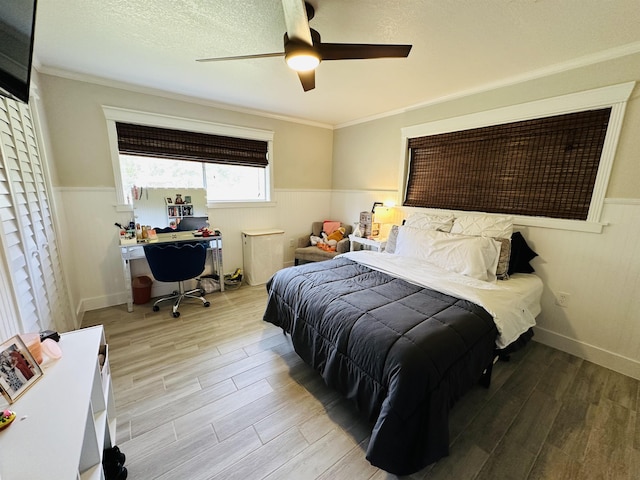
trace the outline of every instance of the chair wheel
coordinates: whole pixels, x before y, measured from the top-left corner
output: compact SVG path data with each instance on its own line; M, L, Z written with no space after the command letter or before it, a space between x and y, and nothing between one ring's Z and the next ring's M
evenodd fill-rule
M204 303L204 307L209 307L210 305L210 301L209 303L208 301Z
M176 311L177 312L173 312L172 314L174 318L178 318L180 316L180 312Z
M159 306L155 305L152 308L153 311L155 312L159 311Z

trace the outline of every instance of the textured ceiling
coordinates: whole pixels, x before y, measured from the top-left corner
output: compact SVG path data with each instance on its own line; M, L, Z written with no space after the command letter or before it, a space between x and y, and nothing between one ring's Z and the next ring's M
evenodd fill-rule
M522 78L533 72L557 68L565 64L619 51L640 51L640 2L636 0L311 0L317 12L310 24L328 42L389 43L414 44L407 59L383 59L322 62L316 72L316 90L304 93L295 73L288 69L282 57L210 63L195 62L196 58L252 54L282 51L285 25L281 0L39 0L34 55L37 68L46 73L84 75L190 96L214 102L334 125L340 125L468 91L472 91Z

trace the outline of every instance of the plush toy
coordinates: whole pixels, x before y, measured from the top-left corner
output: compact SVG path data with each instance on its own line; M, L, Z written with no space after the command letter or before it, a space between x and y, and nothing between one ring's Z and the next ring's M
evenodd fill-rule
M340 227L329 235L327 237L324 243L328 243L332 245L336 245L338 242L344 238L345 231L345 227Z
M321 237L311 235L310 238L311 245L316 246L321 249L327 251L336 251L336 246L338 242L344 238L345 228L341 227L328 235L324 232L321 232Z
M323 243L323 239L321 237L313 235L311 235L310 238L311 245L315 246L319 243Z
M336 246L325 243L319 243L318 242L317 247L325 251L333 252L336 251Z

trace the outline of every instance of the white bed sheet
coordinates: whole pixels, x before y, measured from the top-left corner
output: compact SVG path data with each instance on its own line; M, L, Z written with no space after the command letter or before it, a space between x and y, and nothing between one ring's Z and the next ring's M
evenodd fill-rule
M373 251L364 250L345 253L341 255L371 268L428 288L450 295L470 301L484 308L493 318L499 333L496 342L497 348L504 348L535 324L535 318L541 311L540 301L543 288L543 284L540 278L533 274L516 274L506 281L486 282L445 270L424 260Z

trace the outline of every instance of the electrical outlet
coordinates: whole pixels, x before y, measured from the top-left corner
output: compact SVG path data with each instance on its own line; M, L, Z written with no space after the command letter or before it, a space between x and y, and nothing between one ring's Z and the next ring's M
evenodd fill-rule
M556 297L556 304L559 306L564 307L568 307L569 301L571 295L569 293L563 292L558 292L557 296Z
M289 243L289 247L294 247L294 239L290 239Z

